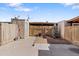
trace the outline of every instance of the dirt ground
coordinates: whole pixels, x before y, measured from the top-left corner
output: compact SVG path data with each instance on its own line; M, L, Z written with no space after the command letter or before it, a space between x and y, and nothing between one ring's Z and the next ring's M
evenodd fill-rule
M48 44L72 44L66 40L59 38L54 39L54 38L47 36L45 36L45 39L47 39Z
M36 37L35 44L47 44L48 43L47 40L41 37Z

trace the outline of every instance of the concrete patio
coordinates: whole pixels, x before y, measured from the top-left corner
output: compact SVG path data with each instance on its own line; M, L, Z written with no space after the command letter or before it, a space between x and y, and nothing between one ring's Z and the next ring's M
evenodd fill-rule
M32 46L32 42L34 41L30 40L32 38L28 39L22 39L15 41L9 43L4 45L0 46L0 56L38 56L38 49L37 49Z

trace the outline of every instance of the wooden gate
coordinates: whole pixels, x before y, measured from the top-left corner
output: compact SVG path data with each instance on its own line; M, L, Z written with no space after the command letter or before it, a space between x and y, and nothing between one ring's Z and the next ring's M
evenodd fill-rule
M16 24L14 24L2 23L1 26L1 44L4 44L12 41L16 38L18 31L17 33L17 28Z

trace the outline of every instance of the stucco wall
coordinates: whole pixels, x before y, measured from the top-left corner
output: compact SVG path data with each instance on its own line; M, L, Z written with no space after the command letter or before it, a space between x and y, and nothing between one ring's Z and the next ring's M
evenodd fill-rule
M2 37L1 32L2 32L1 29L1 22L0 25L0 46L1 44L1 35Z
M64 28L66 23L65 21L62 21L58 23L58 31L62 39L63 37L64 39L64 30L65 32Z
M25 28L24 28L25 30L24 34L25 38L28 37L29 37L29 21L25 21Z

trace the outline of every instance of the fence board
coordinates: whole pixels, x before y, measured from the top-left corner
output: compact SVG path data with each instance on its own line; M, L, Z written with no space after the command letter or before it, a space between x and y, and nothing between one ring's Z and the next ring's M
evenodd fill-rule
M78 43L79 45L79 26L66 26L65 29L64 38L69 41L73 43L77 43L76 44Z
M46 33L51 34L54 30L54 26L34 26L30 25L29 30L29 35L31 36L38 35L40 33Z
M1 33L2 37L1 35L2 38L1 39L1 44L5 44L14 40L15 37L16 39L17 33L16 27L17 28L16 24L14 24L2 23L1 26L2 33L1 31L2 35Z

